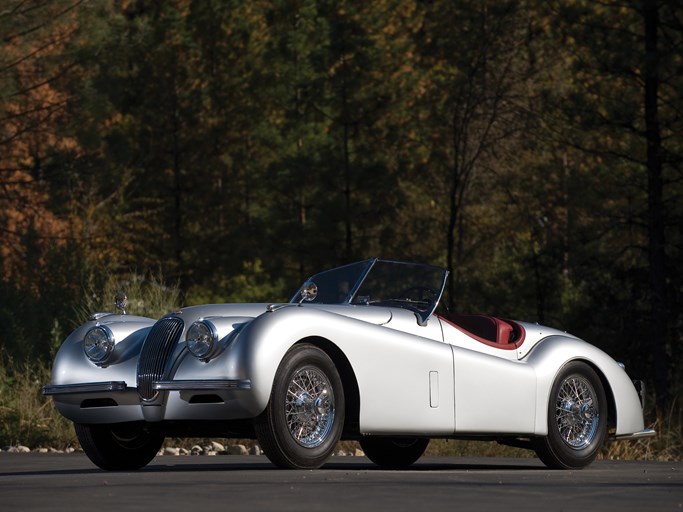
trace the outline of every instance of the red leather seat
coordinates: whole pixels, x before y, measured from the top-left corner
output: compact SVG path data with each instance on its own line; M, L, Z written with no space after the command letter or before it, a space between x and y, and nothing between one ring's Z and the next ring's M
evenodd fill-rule
M498 318L484 315L466 314L452 314L447 318L453 323L476 336L496 344L506 344L510 343L513 327L507 322Z

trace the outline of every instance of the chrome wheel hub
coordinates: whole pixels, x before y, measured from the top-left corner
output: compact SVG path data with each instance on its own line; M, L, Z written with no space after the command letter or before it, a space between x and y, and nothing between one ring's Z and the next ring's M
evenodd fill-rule
M288 430L296 442L306 448L315 448L324 442L328 436L333 425L335 413L334 394L329 380L325 374L315 368L303 368L294 374L289 384L285 401L285 413Z
M570 376L562 384L559 390L556 402L556 421L560 436L565 443L570 447L577 450L583 449L590 445L594 440L598 431L599 421L599 411L596 392L588 380L581 376Z

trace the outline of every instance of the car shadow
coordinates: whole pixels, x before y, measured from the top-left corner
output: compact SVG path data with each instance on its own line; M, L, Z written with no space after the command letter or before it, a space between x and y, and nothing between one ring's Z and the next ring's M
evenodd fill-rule
M148 465L136 471L107 471L94 467L47 469L18 469L14 471L0 471L0 478L8 476L84 475L96 474L147 473L216 472L246 472L279 471L294 472L299 471L308 472L312 470L284 470L274 465L264 456L252 456L229 456L207 457L182 456L174 457L167 456L157 457ZM333 457L317 471L410 472L494 471L549 470L537 459L499 459L473 458L461 459L457 457L430 457L422 459L407 468L401 469L387 469L379 467L363 456L353 457ZM84 458L83 465L90 465L90 461Z

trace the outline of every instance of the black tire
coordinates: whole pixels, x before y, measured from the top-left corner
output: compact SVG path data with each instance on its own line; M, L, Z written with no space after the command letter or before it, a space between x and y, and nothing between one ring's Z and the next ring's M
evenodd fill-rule
M607 429L607 399L601 380L591 367L581 362L570 362L560 371L551 390L548 409L548 436L533 438L532 443L537 455L546 466L555 469L580 469L590 464L596 457L605 442Z
M322 466L332 453L342 433L345 413L344 392L341 379L333 362L326 353L313 345L300 344L294 346L285 356L276 373L270 398L265 411L257 417L254 424L257 438L265 454L277 467L295 469L314 469Z
M384 468L391 469L399 469L408 467L418 460L424 453L429 443L429 438L399 438L377 437L370 436L361 438L359 442L366 456L374 463Z
M75 430L82 448L91 461L101 469L113 471L137 470L145 466L156 456L164 441L164 435L155 428L142 422L131 423L96 425L75 424Z

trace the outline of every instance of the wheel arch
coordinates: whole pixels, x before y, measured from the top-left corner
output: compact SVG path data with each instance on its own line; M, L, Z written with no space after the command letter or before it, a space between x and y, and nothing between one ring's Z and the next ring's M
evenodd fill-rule
M333 362L340 376L344 390L345 404L345 421L342 438L352 438L359 436L360 399L359 386L352 365L344 353L337 345L327 338L316 336L310 336L299 340L293 346L301 344L307 344L315 346L327 354Z
M599 366L589 359L578 357L566 361L558 367L550 383L551 386L557 377L567 365L575 362L579 362L585 364L595 372L599 378L604 391L607 402L607 426L608 432L615 428L617 424L617 408L615 396L611 386L605 374ZM550 397L550 387L548 387L548 394L544 406L546 413L542 416L546 418Z
M607 421L608 433L618 427L618 417L620 408L624 405L622 396L617 395L626 383L623 370L612 359L599 349L580 340L556 336L551 336L536 345L531 353L528 361L536 368L537 376L537 398L536 435L547 435L547 417L551 388L557 377L567 365L576 362L584 363L597 374L604 391L607 404ZM622 380L614 382L617 377ZM613 385L618 385L616 390Z
M297 307L286 307L271 313L264 313L246 326L238 335L224 364L228 367L238 369L240 375L252 379L252 393L253 409L256 415L260 414L267 406L273 387L277 370L288 352L300 344L308 344L321 350L330 358L337 369L347 398L345 430L353 431L354 425L357 432L360 414L359 383L350 361L335 339L351 328L365 328L367 323L324 311Z
M606 376L599 366L587 359L581 358L577 358L566 362L563 367L572 362L581 362L587 365L596 373L600 380L604 391L607 402L607 427L608 433L613 429L615 429L617 424L617 413L616 400L611 386Z

